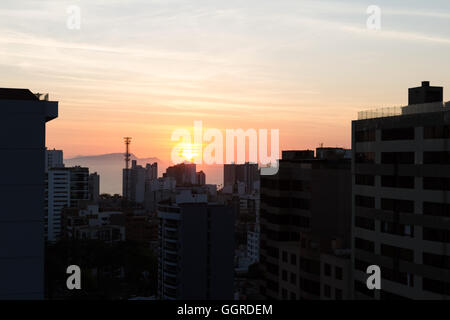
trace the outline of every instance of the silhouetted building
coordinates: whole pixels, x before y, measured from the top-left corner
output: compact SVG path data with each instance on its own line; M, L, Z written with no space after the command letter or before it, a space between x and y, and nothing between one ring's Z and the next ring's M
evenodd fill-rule
M247 163L243 164L224 164L224 191L228 193L245 193L250 194L257 189L258 189L257 184L260 180L260 176L258 168L258 164L252 163ZM243 188L242 192L239 192L239 184L242 182Z
M152 213L156 212L158 202L160 201L169 199L176 188L176 180L173 178L166 177L162 178L155 179L150 181L146 190L145 195L144 207Z
M158 178L158 165L155 161L153 164L146 164L147 173L146 177L146 181L150 181L154 180Z
M204 172L202 171L200 171L196 173L196 184L199 185L205 185L206 183L206 176Z
M139 203L141 203L144 201L145 189L145 184L146 180L147 172L146 168L142 167L141 165L137 165L137 161L132 159L132 164L131 168L127 169L123 169L123 189L122 193L127 200ZM127 186L126 179L127 175L128 177L128 194L125 194L126 184ZM128 169L128 176L126 173Z
M125 240L125 229L126 217L122 212L106 211L99 212L98 205L88 205L81 208L64 208L61 215L63 220L62 227L62 238L78 240L99 240L103 242L110 243L117 242Z
M52 150L46 150L45 153L46 154L45 161L45 170L47 173L48 168L53 168L64 167L63 158L63 151L54 149Z
M126 240L141 243L149 247L153 244L157 247L158 239L158 223L157 219L152 217L148 215L135 215L137 214L130 215L130 214L126 216Z
M90 173L88 182L89 194L89 200L90 200L95 203L98 203L99 199L100 191L100 176L96 173L98 172L95 172L91 174Z
M164 177L175 178L177 186L190 185L196 185L196 163L182 163L174 166L168 167L163 175Z
M425 81L422 87L410 89L409 105L398 109L390 108L385 111L359 113L360 119L352 122L353 172L353 266L355 298L360 299L448 299L450 295L450 223L450 103L442 103L442 87L430 87ZM378 265L381 270L381 290L368 290L366 286L366 270L369 265Z
M177 195L175 202L169 201L161 202L158 207L158 215L160 219L159 238L158 294L161 299L195 299L199 300L210 299L233 299L234 283L234 215L229 207L208 202L206 194L192 194L188 189Z
M0 202L2 207L0 211L0 299L42 299L44 295L44 223L45 161L45 130L46 122L56 118L58 114L58 102L40 100L29 89L10 89L0 88L0 133L3 138L0 143Z
M327 152L318 152L321 158L314 158L314 152L309 150L299 151L283 151L278 173L274 175L261 177L261 244L260 261L263 267L265 280L261 290L264 295L273 299L351 299L350 263L351 183L350 159L345 157L341 149L327 148Z
M409 96L408 103L409 105L422 104L438 102L443 102L443 87L439 87L431 86L430 85L429 81L423 81L421 87L409 88Z
M150 188L151 181L157 179L157 163L150 164L146 164L145 168L140 165L137 165L137 160L132 160L132 165L128 172L128 195L125 194L126 180L126 171L127 169L123 169L123 192L124 196L127 200L132 201L138 203L144 203L145 199L145 195L146 191Z
M86 201L90 200L89 193L89 169L87 168L77 166L73 167L50 168L46 174L46 206L45 208L47 213L45 217L45 236L48 241L56 241L60 239L62 228L62 221L61 212L63 208L73 207L77 207L80 201Z

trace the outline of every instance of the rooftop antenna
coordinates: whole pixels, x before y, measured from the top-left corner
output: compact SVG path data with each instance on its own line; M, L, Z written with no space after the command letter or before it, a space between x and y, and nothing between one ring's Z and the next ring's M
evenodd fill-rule
M129 146L131 142L132 137L124 137L124 142L126 146L126 153L124 154L125 160L125 169L126 167L125 174L125 187L124 194L123 196L125 200L128 200L129 191L128 187L129 181L129 165L130 159Z

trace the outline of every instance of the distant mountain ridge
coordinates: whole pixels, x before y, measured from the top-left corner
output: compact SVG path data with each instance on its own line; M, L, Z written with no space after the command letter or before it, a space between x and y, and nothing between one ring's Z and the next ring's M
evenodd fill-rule
M116 194L114 193L122 194L122 170L125 166L124 155L123 153L110 153L106 154L79 156L63 160L66 167L79 166L88 167L91 174L92 173L97 172L100 176L100 192L105 193ZM139 165L145 166L146 163L151 163L158 162L158 173L160 176L164 170L165 172L165 165L159 158L155 157L139 158L133 154L131 154L131 160L136 160Z
M118 160L124 162L124 153L107 153L109 154L91 155L79 155L65 160L70 161L78 161L82 160L82 161L86 160L101 161L109 160L110 161L116 161ZM136 160L141 163L146 161L151 162L151 161L155 162L159 162L161 161L157 157L139 158L135 156L135 155L131 153L130 156L132 160Z
M97 172L100 176L100 193L118 194L122 194L122 171L125 166L124 157L124 153L107 153L109 154L89 155L78 156L64 160L65 167L78 166L88 167L91 174L92 173ZM197 165L197 171L203 170L206 175L206 179L207 183L216 184L223 184L223 165ZM131 160L136 160L139 165L145 166L146 163L158 162L158 176L162 176L168 166L173 165L169 162L163 161L156 157L139 158L132 154L130 155Z

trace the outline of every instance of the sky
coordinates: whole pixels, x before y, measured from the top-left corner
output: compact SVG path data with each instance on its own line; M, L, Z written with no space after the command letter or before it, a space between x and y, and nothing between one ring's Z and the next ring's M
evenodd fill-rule
M233 129L279 129L281 150L316 148L319 144L350 148L351 120L356 119L358 111L385 106L398 106L407 104L407 88L417 86L424 80L444 87L444 98L450 101L450 4L449 0L419 1L373 0L369 1L235 0L82 0L34 0L1 0L0 7L0 87L28 88L34 92L48 92L51 100L59 101L59 117L47 124L46 147L64 150L65 157L123 152L123 136L133 136L131 151L139 157L157 157L167 161L174 144L170 139L173 131L180 128L191 129L195 120L202 120L204 128ZM366 27L368 5L377 5L381 10L381 30L371 30ZM68 29L67 22L71 15L66 10L74 5L80 8L80 29Z

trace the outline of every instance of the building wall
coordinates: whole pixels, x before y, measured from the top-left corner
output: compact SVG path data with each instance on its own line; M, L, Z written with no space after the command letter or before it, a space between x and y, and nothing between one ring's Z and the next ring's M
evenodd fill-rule
M0 141L0 202L2 206L0 214L0 299L42 299L44 295L44 190L45 156L45 122L57 117L58 102L26 100L8 100L2 99L0 103L1 116L0 121L0 135L5 138Z
M321 254L327 253L332 254L334 249L349 247L351 242L349 237L351 214L351 181L350 160L342 157L338 159L313 159L308 151L291 151L283 153L283 158L280 162L278 174L273 176L263 176L261 183L261 243L260 260L265 270L265 282L261 289L267 297L277 299L320 299L322 288L320 268L321 262Z
M368 299L392 299L399 298L422 299L450 299L450 247L449 201L450 191L447 183L450 178L450 163L447 157L450 147L450 137L448 130L450 123L450 111L415 114L356 121L352 123L353 167L353 197L352 201L353 249L352 265L354 269L354 280L355 298ZM365 287L367 276L364 270L371 264L380 265L382 278L382 290L368 291ZM426 159L427 152L443 152L434 159ZM434 203L443 210L431 209L427 210L427 203ZM433 182L431 186L427 185L427 180Z
M68 167L66 168L50 168L47 174L46 197L46 215L45 219L46 225L45 232L45 236L48 241L56 241L60 239L62 228L62 209L68 207L77 207L80 201L86 201L90 199L89 192L89 172L88 168L78 167Z
M189 300L196 299L233 299L234 289L234 217L230 208L224 206L210 205L203 203L188 203L176 205L160 205L158 212L160 220L159 238L160 242L159 251L160 260L158 273L159 285L159 296L163 299L185 299Z

